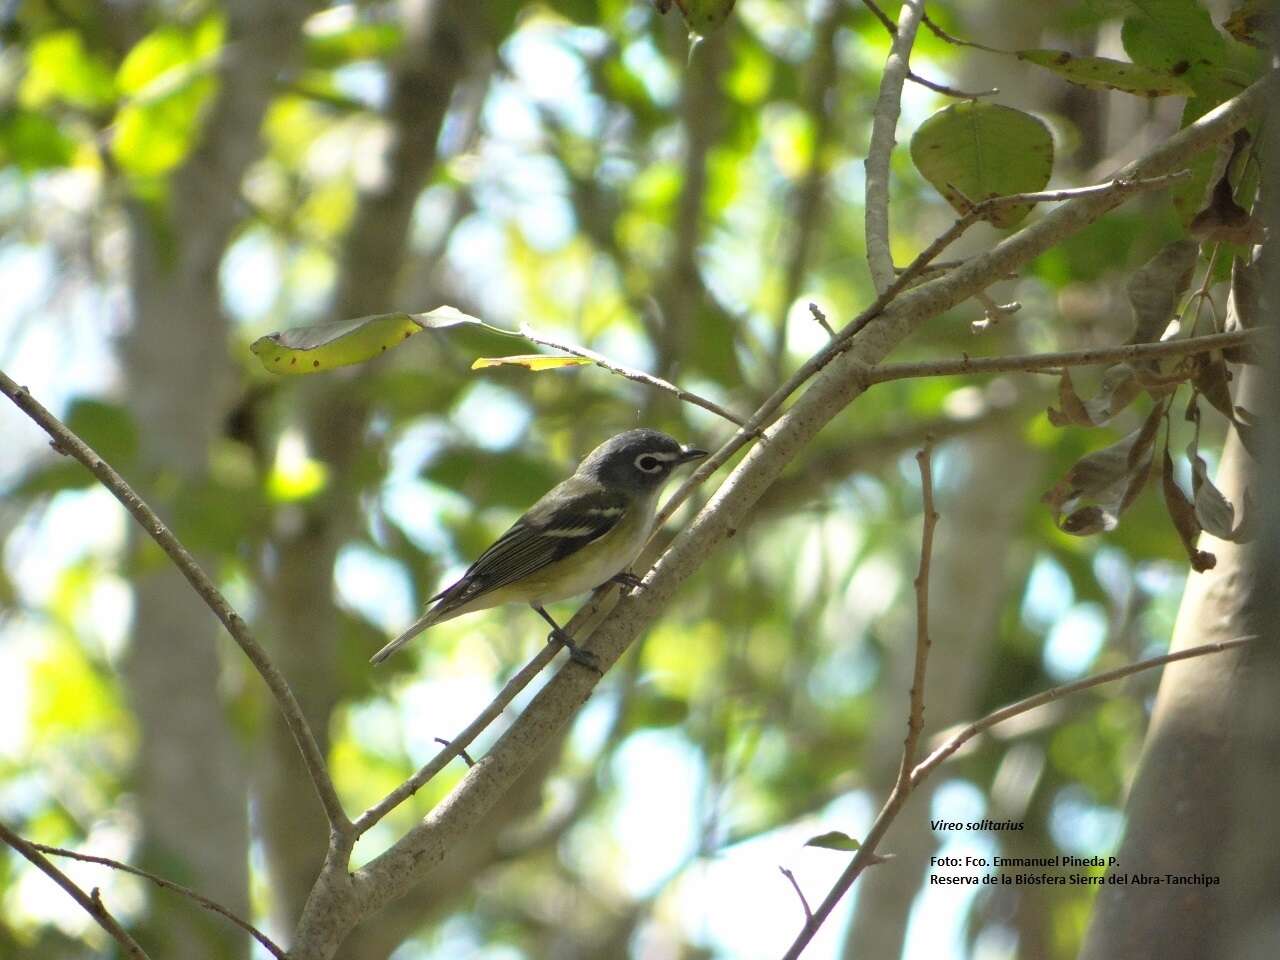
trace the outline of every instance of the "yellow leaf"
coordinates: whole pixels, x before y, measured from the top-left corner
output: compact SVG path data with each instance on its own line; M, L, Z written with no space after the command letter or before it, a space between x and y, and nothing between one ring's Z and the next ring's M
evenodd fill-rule
M474 370L504 365L517 365L526 367L534 372L573 366L592 364L590 359L573 356L559 356L536 354L529 355L515 355L503 357L482 357L475 360L470 368Z

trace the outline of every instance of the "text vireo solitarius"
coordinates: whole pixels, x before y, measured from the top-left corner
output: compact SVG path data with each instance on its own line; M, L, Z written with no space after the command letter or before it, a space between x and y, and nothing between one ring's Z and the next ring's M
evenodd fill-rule
M619 575L636 559L652 531L659 494L677 466L707 457L707 451L685 446L663 433L649 429L632 429L607 440L591 452L572 475L545 494L469 567L460 579L427 601L435 604L399 636L371 657L377 664L426 628L471 612L513 602L527 603L551 625L557 638L577 656L576 647L545 610L545 604L582 594L614 578L634 586L636 578Z

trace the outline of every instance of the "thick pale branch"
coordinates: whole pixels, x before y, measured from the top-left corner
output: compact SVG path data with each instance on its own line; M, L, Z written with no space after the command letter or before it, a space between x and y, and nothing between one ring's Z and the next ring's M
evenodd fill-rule
M66 891L106 932L118 942L126 955L134 960L149 960L148 955L105 907L95 887L88 895L43 855L36 846L13 832L4 824L0 822L0 839L19 853Z
M470 767L476 765L464 750L486 728L556 655L560 648L549 643L507 682L495 698L473 719L471 723L411 777L358 817L353 824L354 833L358 836L366 832L400 804L412 796L453 760L461 755Z
M764 406L716 453L716 465L722 464L751 437L749 430L767 423L790 394L816 373L814 381L789 410L778 416L686 529L675 538L645 579L646 589L628 594L584 644L605 668L611 666L639 633L660 616L678 589L704 562L714 547L735 533L761 495L824 427L864 391L860 377L921 324L958 304L1104 215L1121 201L1121 196L1107 193L1073 199L945 275L906 292L854 340L824 348ZM596 673L571 661L544 686L516 721L441 804L393 846L355 873L350 880L357 903L334 918L315 913L313 922L337 935L375 908L404 893L440 863L456 841L474 827L587 699L599 678ZM1156 177L1183 168L1197 153L1231 135L1258 112L1271 90L1271 82L1260 82L1199 119L1120 172L1126 181ZM316 950L298 954L298 960L332 956L337 947L331 936L315 937Z
M1090 197L1108 197L1120 200L1137 193L1161 189L1189 176L1187 171L1181 170L1152 177L1130 179L1118 177L1104 183L1060 190L1019 193L987 198L974 204L897 275L872 305L842 333L845 339L855 334L901 291L917 279L937 256L971 227L995 211L1012 206L1045 202L1059 202Z
M220 904L182 885L147 871L113 859L38 843L31 843L32 847L43 853L105 866L146 879L160 887L180 894L192 900L209 911L219 914L254 937L265 949L280 960L288 960L285 951L261 931Z
M885 291L894 280L894 268L890 247L889 188L891 155L896 142L896 126L900 114L902 89L909 72L909 57L924 8L924 0L905 0L900 11L873 114L872 129L865 166L865 227L868 262L876 291Z
M1259 340L1266 334L1264 330L1238 330L1232 332L1158 342L1043 353L979 358L963 357L959 359L927 361L882 365L866 371L864 382L868 385L897 380L972 374L987 374L1011 372L1032 372L1069 367L1126 362L1163 357L1176 357L1224 349Z
M316 740L287 681L252 635L245 622L227 601L198 563L167 526L118 473L64 424L31 396L30 392L0 371L0 390L52 438L56 449L82 463L117 499L161 548L222 623L267 684L296 741L332 830L344 834L349 833L351 824L343 809Z
M1014 266L1024 263L1133 194L1165 186L1170 182L1186 175L1181 171L1162 170L1147 176L1143 168L1134 163L1110 181L1087 187L989 198L978 203L919 254L868 307L838 332L831 342L802 365L761 405L744 426L699 466L668 500L657 518L660 527L698 486L725 463L768 423L791 395L848 348L854 337L883 314L896 299L927 270L936 256L982 216L1007 204L1061 200L1083 205L1095 203L1103 206L1081 223L1060 226L1076 209L1057 211L1003 241L992 252L952 265L952 270L928 286L928 291L943 292L966 280L966 294L937 309L938 313L986 289L991 284L1010 275ZM988 267L998 252L1003 255L1029 237L1034 247L1032 254L1022 255L1001 270ZM1199 145L1178 152L1170 165L1183 163L1208 144ZM967 280L971 271L977 270L984 279L977 283ZM1139 163L1158 163L1159 150ZM1193 142L1189 127L1171 139L1170 143L1184 135Z

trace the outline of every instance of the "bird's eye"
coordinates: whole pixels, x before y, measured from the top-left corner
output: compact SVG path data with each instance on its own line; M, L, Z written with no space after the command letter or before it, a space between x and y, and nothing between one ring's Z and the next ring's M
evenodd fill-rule
M642 472L651 474L659 472L662 468L663 464L659 458L650 454L642 454L635 459L635 466Z

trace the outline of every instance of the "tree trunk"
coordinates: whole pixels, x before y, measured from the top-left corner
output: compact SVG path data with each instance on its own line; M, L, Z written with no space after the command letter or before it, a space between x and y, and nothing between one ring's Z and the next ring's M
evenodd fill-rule
M339 621L332 603L333 568L339 549L357 532L360 522L359 487L352 474L365 449L368 408L348 379L336 375L300 385L299 399L310 452L329 467L329 485L322 495L302 506L293 522L280 524L274 540L275 573L265 587L269 638L277 665L293 683L322 749L327 752L330 716L342 693L337 664ZM341 319L392 310L407 248L413 207L437 159L437 140L453 94L467 67L461 22L447 3L419 0L405 4L406 53L395 72L387 119L393 131L386 158L387 176L381 188L363 196L345 246L334 312ZM282 719L273 711L256 765L256 787L275 902L276 923L288 930L298 920L324 858L329 831L292 737Z
M209 451L228 408L227 323L220 306L217 268L240 213L237 201L243 172L258 150L258 132L279 69L291 59L306 7L296 2L262 5L245 0L228 5L228 47L238 53L219 74L220 90L199 143L186 163L171 179L163 202L130 204L133 323L123 349L130 390L127 401L139 427L143 471L166 482L142 490L161 513L172 513L173 499L162 492L203 482ZM141 824L139 864L196 887L240 915L248 915L248 835L245 764L218 693L218 633L212 616L175 568L165 564L135 577L135 617L124 675L141 732L135 786ZM156 956L180 956L194 960L247 956L247 937L189 901L162 893L163 905L153 911L140 936Z

